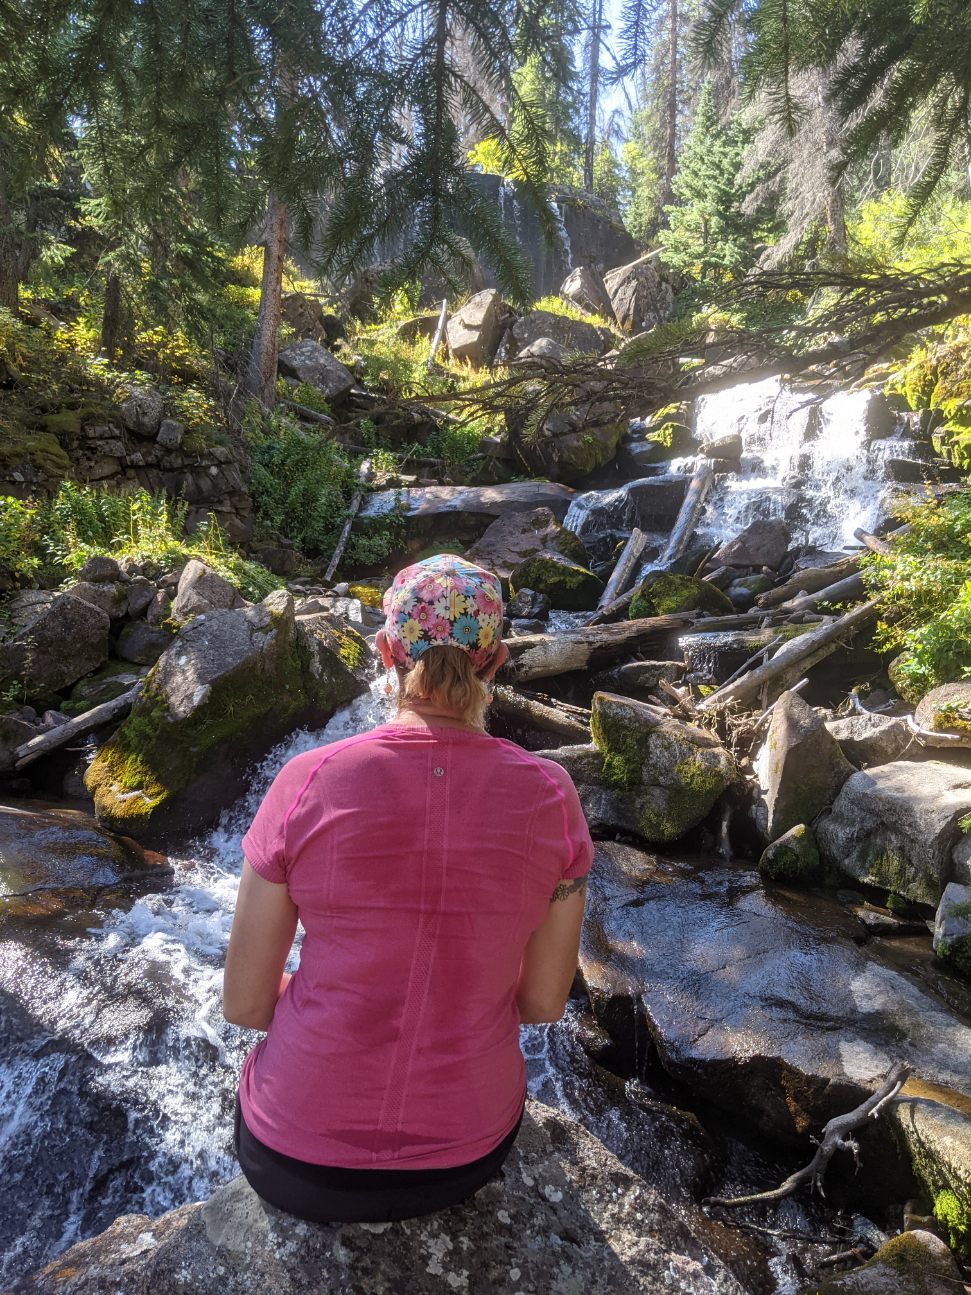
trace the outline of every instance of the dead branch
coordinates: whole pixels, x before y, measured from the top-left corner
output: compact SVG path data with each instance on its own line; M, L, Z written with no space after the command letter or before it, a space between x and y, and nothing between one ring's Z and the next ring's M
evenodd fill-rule
M62 747L74 738L89 732L128 712L139 694L142 685L140 680L131 689L115 698L103 703L57 727L30 739L14 751L14 767L19 770L53 751Z
M742 1197L730 1198L708 1198L707 1204L732 1209L752 1204L774 1202L789 1196L803 1183L808 1181L822 1194L822 1179L833 1155L839 1150L857 1151L857 1145L849 1135L862 1126L871 1118L877 1118L887 1104L897 1097L912 1069L908 1064L900 1062L893 1066L880 1088L850 1112L829 1120L825 1125L815 1153L810 1163L792 1174L775 1189Z

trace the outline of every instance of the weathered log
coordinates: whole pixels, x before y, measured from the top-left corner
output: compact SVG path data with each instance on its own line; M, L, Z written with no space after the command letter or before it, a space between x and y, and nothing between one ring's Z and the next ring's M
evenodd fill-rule
M443 298L439 317L436 329L431 341L429 354L426 364L427 373L432 373L434 369L436 358L444 333L448 316L448 307L447 298Z
M634 527L605 586L598 604L598 611L606 607L623 593L636 573L636 569L647 543L647 536L640 528Z
M666 548L659 561L659 567L663 569L674 563L685 551L695 530L698 518L703 507L714 478L714 471L710 462L705 460L696 470L687 491Z
M816 609L819 603L836 603L858 599L864 595L865 591L862 575L852 574L828 586L813 593L808 593L783 603L779 609L788 612L796 612Z
M778 1201L790 1195L805 1181L818 1189L830 1161L837 1150L857 1150L849 1135L872 1119L878 1118L884 1108L894 1103L911 1072L911 1067L904 1063L896 1063L891 1069L880 1088L850 1112L832 1119L827 1122L810 1163L792 1174L777 1187L771 1190L741 1197L729 1198L712 1197L705 1204L729 1208Z
M823 589L859 571L860 561L858 556L850 556L826 566L808 569L798 572L781 585L763 594L756 599L756 605L761 608L770 609L786 603L793 598Z
M521 636L505 640L511 657L502 673L507 680L517 682L550 677L588 668L597 668L621 656L644 650L671 632L689 625L692 618L686 614L638 619L617 624L563 631L555 635L539 634Z
M770 661L754 669L732 683L722 686L699 703L699 710L713 710L749 700L757 696L766 684L780 682L794 673L803 673L835 650L845 636L851 636L864 624L875 616L878 605L878 600L872 600L784 644Z
M636 587L617 597L610 603L598 608L596 612L587 622L588 626L594 627L621 619L627 612L634 598L636 591Z
M61 725L36 736L16 749L14 753L14 767L19 770L55 750L59 749L75 738L85 734L126 713L130 709L142 686L140 681L126 692L89 710Z
M893 540L905 534L911 529L909 524L896 529L883 539L861 528L857 528L854 532L854 537L872 551L881 555L885 555L891 552Z
M333 578L348 541L354 519L361 507L365 493L365 483L370 474L371 466L371 458L367 458L361 462L358 473L359 487L353 497L336 546L323 578L325 584L329 584Z
M292 410L302 419L333 429L338 426L334 419L311 408L290 400L286 399L282 403L288 408Z
M573 740L576 744L590 741L589 724L566 712L534 700L513 688L500 684L494 691L492 704L500 713L524 720L539 728Z

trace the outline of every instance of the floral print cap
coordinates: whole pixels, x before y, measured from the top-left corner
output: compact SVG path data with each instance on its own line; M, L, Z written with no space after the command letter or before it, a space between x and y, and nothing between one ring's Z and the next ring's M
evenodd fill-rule
M500 645L503 612L500 582L494 574L455 556L443 554L406 567L398 573L384 596L385 632L394 660L403 667L415 661L433 645L456 646L469 654L476 669L481 670L492 661Z

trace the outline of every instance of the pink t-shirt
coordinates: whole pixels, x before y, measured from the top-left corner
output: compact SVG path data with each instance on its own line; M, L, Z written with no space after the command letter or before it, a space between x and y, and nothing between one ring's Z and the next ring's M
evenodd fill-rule
M239 1095L246 1125L267 1146L303 1161L352 1168L433 1168L465 1164L487 1154L510 1132L519 1115L526 1083L515 994L526 940L545 917L558 882L587 874L594 853L576 791L564 770L501 739L445 727L425 728L391 724L294 758L277 776L242 843L246 857L261 877L287 886L305 931L300 964L277 1006L267 1037L246 1057Z

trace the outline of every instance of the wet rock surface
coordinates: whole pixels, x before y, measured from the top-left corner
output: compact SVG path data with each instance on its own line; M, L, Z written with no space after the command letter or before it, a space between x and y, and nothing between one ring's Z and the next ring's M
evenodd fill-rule
M868 1263L850 1272L833 1276L803 1288L799 1295L951 1295L963 1285L958 1267L946 1245L932 1233L916 1230L891 1239L882 1246Z
M464 555L467 560L494 572L503 580L507 580L514 568L527 559L539 553L553 552L585 565L587 560L584 546L577 536L565 529L549 507L541 507L529 512L517 512L498 517Z
M556 1294L672 1291L684 1295L744 1295L744 1289L661 1198L578 1125L539 1103L530 1103L520 1134L499 1179L481 1189L472 1202L426 1218L393 1224L322 1226L304 1223L264 1205L241 1177L219 1190L207 1203L184 1206L156 1220L137 1215L122 1216L102 1235L76 1245L41 1271L19 1281L12 1290L18 1294L93 1295L118 1288L128 1295L161 1295L192 1291L198 1295L272 1291L279 1294L328 1290L364 1295L377 1291L407 1291L409 1295L460 1290L476 1295L515 1290Z

